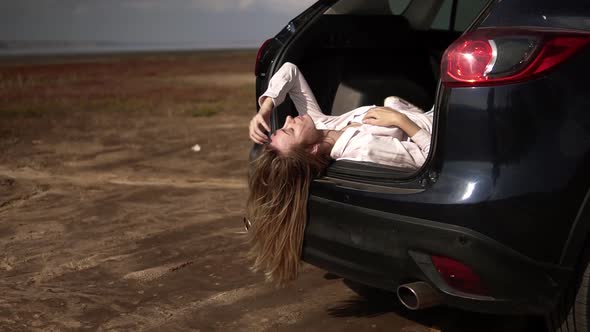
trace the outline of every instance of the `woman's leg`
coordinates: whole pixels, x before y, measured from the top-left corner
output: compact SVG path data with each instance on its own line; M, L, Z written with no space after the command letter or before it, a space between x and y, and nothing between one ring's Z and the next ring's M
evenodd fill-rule
M260 106L266 97L271 97L275 107L281 104L288 93L300 115L309 114L314 121L326 117L322 112L305 78L296 65L286 62L271 78L267 89L259 99Z

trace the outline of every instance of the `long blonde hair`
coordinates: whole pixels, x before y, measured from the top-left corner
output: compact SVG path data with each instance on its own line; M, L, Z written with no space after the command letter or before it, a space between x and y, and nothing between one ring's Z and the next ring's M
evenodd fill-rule
M281 285L296 278L299 272L301 252L304 232L307 216L307 203L311 181L323 171L329 162L329 157L312 154L302 147L293 147L286 153L281 153L269 146L264 146L261 153L251 164L248 182L249 186L249 194L247 202L247 217L252 225L250 229L250 239L251 247L249 255L254 261L252 268L255 271L264 271L267 280Z

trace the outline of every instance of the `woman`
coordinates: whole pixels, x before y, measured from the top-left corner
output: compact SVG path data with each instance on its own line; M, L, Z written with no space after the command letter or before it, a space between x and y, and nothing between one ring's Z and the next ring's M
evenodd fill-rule
M305 79L296 66L286 62L270 80L268 90L259 98L260 110L252 119L249 128L250 137L254 142L265 145L257 158L252 162L249 178L249 195L247 203L247 217L252 226L250 230L252 247L250 254L254 259L253 270L265 272L267 280L282 283L296 278L300 263L301 248L307 212L306 207L310 183L314 177L320 174L332 159L345 159L371 162L416 170L423 164L429 152L432 123L432 111L424 113L416 107L396 97L387 97L384 107L363 106L339 116L328 116L322 113ZM293 118L288 116L283 127L267 138L265 131L270 132L269 123L271 111L283 101L288 93L300 116Z

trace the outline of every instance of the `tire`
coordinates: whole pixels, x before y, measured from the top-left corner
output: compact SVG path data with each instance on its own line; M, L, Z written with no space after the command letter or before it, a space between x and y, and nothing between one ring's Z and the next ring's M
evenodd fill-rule
M567 288L556 308L546 317L547 325L548 332L589 332L590 310L590 293L589 289L590 283L590 262L585 258L581 271L584 272L579 274L577 279Z

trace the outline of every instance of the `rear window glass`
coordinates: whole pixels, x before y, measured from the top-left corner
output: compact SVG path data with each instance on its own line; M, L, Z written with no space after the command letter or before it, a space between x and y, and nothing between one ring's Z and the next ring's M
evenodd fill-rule
M450 25L452 9L452 4L453 0L445 0L431 25L431 29L438 30L450 30Z
M331 15L402 15L408 18L410 22L414 22L413 18L408 16L418 14L415 10L410 14L405 12L410 4L415 5L414 2L418 2L420 6L414 6L423 10L418 15L418 23L424 18L428 20L429 13L424 13L425 8L424 3L419 3L421 0L339 0L327 10L324 14ZM437 10L435 6L441 5L437 13L431 21L426 21L426 28L430 23L430 29L437 30L441 30L464 31L477 16L489 0L443 0L442 3L434 0L430 0L431 11ZM453 21L453 10L456 14Z
M473 22L488 1L489 0L459 0L457 6L457 12L455 20L455 24L454 31L462 31L466 30L469 25Z
M339 0L323 14L330 15L391 15L392 13L390 9L389 0ZM397 2L406 2L401 0L390 0Z
M411 1L412 0L389 0L389 6L392 13L392 14L397 15L401 15L408 6Z
M431 26L431 29L438 30L451 30L460 32L466 30L467 28L480 12L488 1L489 0L456 0L456 13L454 25L455 26L451 27L451 22L453 6L453 0L445 0L440 9Z

